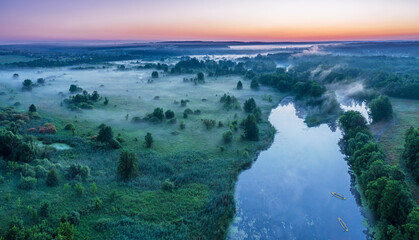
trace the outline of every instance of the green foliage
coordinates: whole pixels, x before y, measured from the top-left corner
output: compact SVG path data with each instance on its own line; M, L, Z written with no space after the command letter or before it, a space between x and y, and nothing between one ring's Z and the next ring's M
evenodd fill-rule
M39 210L39 215L40 217L45 219L49 217L50 215L50 203L47 201L43 201L41 204L41 206Z
M228 110L233 109L239 110L241 108L240 105L240 104L235 96L232 96L225 94L220 98L220 103L223 103L223 107Z
M233 133L231 131L228 131L224 132L222 136L223 138L224 143L229 143L231 142L233 137Z
M31 91L33 86L33 84L31 80L29 79L25 79L22 83L22 91Z
M38 111L37 110L37 109L35 105L33 104L31 104L29 108L29 112L33 113Z
M249 99L244 102L243 110L244 108L245 112L250 113L256 112L255 111L257 107L256 102L253 97Z
M75 186L74 185L74 189L76 193L78 196L82 196L85 190L85 189L82 184L83 183L77 182Z
M198 71L197 76L198 81L204 81L204 73L200 72L199 73Z
M35 188L37 180L36 178L32 177L25 177L21 176L18 186L20 189L29 190Z
M259 141L259 130L255 116L252 114L251 114L245 119L244 123L244 127L245 135L246 140L255 141Z
M414 203L404 181L404 173L396 166L390 166L383 160L386 157L383 152L375 142L373 142L373 138L366 125L366 121L359 112L347 111L339 120L339 125L342 129L344 134L342 147L344 152L350 156L348 160L351 167L355 174L356 180L360 184L360 188L366 199L366 203L377 221L376 229L379 231L376 236L380 239L404 239L403 234L403 229L410 229L408 223L408 216L414 215L413 210ZM415 232L406 231L404 235L415 234Z
M153 143L153 139L152 134L148 132L145 137L145 145L147 148L151 148Z
M162 108L155 108L152 114L152 116L158 120L159 121L163 121L164 117L165 117L164 112Z
M184 121L182 120L180 123L179 127L181 128L179 129L183 129L181 130L185 129L186 126Z
M20 135L4 129L0 129L0 156L9 161L26 162L30 162L35 156L35 150L31 139L24 138Z
M46 181L46 185L50 187L53 187L58 185L58 174L57 172L54 168L50 170L47 176Z
M256 79L252 79L250 86L250 88L256 90L260 88L259 83Z
M171 110L167 110L165 113L166 120L167 119L171 119L175 117L175 113Z
M214 127L216 123L216 121L211 119L201 119L207 130L208 128L208 130Z
M239 80L237 83L236 89L241 90L243 89L243 85L241 81Z
M112 128L109 126L104 125L100 130L98 136L97 135L97 140L103 143L107 143L114 148L117 149L121 147L119 142L114 139L113 136L114 136L113 133Z
M103 202L99 197L95 197L94 202L95 208L98 209L102 208Z
M55 239L58 240L73 240L75 232L74 231L74 227L71 223L67 222L61 222L60 221L59 226L56 231L56 235L57 235Z
M84 181L88 180L91 177L90 172L90 168L87 166L82 165L78 164L71 164L69 168L67 170L67 177L69 180L73 179L78 178Z
M157 71L153 71L151 75L152 78L158 78L159 76L159 75Z
M83 89L74 84L71 84L69 88L69 90L71 93L82 92L83 90Z
M166 179L161 185L162 190L167 191L173 191L174 187L175 187L173 182L172 182L168 179Z
M108 105L109 101L110 100L106 97L103 99L105 99L103 103L104 105Z
M92 194L96 194L98 189L97 186L95 182L93 182L90 188L90 190Z
M386 96L379 96L372 101L369 106L369 116L372 118L373 122L378 122L391 119L393 114L393 111L391 103L388 97Z
M138 160L135 154L135 153L125 151L121 152L117 172L118 170L118 174L119 178L126 181L135 177L138 175Z
M411 127L406 131L405 136L405 142L404 146L403 159L405 160L407 168L411 171L413 177L414 177L415 181L419 183L419 128L415 129Z

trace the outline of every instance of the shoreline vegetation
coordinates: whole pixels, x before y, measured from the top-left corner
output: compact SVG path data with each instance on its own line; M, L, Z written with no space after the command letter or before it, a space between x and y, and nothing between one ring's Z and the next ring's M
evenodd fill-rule
M331 85L351 86L361 76L373 76L376 72L363 71L358 62L344 58L349 67L335 67L331 62L339 62L341 58L330 56L307 56L312 64L297 59L293 69L276 66L276 61L293 58L290 54L272 54L237 60L214 60L183 57L174 61L159 61L167 56L167 52L157 54L150 52L143 57L150 62L139 63L137 55L95 55L56 57L47 53L39 54L38 60L4 64L0 66L16 84L0 86L1 109L0 116L0 189L6 197L0 199L0 235L7 239L90 239L225 239L235 214L234 187L240 172L251 167L260 152L272 145L275 130L268 120L270 112L288 95L294 96L296 107L310 128L326 123L334 131L338 124L344 133L341 145L356 179L362 198L376 219L372 234L380 239L414 239L417 235L419 211L405 185L404 172L398 167L389 165L383 152L374 140L364 117L354 111L343 113L335 91L329 90ZM347 93L345 97L374 103L375 114L390 103L384 93L401 97L406 89L415 89L418 79L414 73L404 77L391 71L367 82L368 89ZM51 69L53 77L45 77L33 84L25 75L44 73L39 69ZM47 146L58 143L68 146L64 151ZM76 79L56 74L60 71L72 72ZM364 57L360 62L372 64L377 58ZM416 93L409 90L406 98L417 99ZM387 119L391 112L385 116L374 115L377 120ZM102 79L93 86L89 83L96 78ZM140 80L133 73L146 74ZM134 62L109 62L117 60L129 60ZM83 80L83 73L93 78ZM329 57L327 64L318 64ZM391 80L396 78L397 85L392 85ZM120 87L113 92L112 84ZM46 107L45 100L54 103ZM385 63L391 60L381 59Z

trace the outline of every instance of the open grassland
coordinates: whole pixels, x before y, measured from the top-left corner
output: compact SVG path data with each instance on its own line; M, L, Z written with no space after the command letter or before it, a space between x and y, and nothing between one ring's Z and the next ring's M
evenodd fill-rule
M58 222L63 213L75 211L80 214L80 223L75 226L77 238L100 239L171 239L207 239L211 237L223 237L234 213L234 185L239 172L250 166L258 151L268 147L272 141L274 130L267 119L271 110L285 95L264 87L256 91L249 88L250 83L236 76L213 78L207 77L204 85L183 80L197 75L166 75L160 71L160 77L149 81L152 70L119 70L114 67L92 69L74 70L61 68L18 70L19 78L12 78L13 71L0 71L0 107L15 105L17 110L26 112L30 104L35 104L42 119L33 120L23 127L22 131L48 123L54 123L57 129L56 134L43 134L35 133L31 135L46 143L64 143L72 147L68 150L40 149L41 156L49 160L38 160L28 165L30 169L39 165L46 169L55 168L59 174L59 185L53 188L45 186L45 177L39 177L33 189L27 190L18 188L20 176L18 171L3 165L0 169L5 182L0 185L0 232L5 232L13 216L20 217L28 227L40 221L32 209L39 209L42 200L51 203L50 222ZM223 143L222 135L234 121L239 122L248 115L242 110L243 102L250 97L254 98L262 113L262 120L259 124L260 142L241 140L242 129L233 130L233 140L229 143ZM76 84L90 93L96 89L102 97L91 110L70 111L62 101L68 97L70 84ZM134 151L138 157L139 176L128 182L117 181L116 171L121 150ZM102 123L112 126L115 136L122 140L122 150L96 146L91 139L98 134L98 126ZM176 120L170 121L166 119L159 123L143 121L132 121L133 117L143 118L157 107L174 111ZM85 179L72 179L67 177L68 168L72 163L90 167L90 176ZM226 109L219 99L225 93L237 98L242 108ZM29 92L21 92L22 80L29 79L35 82L39 78L45 78L45 84L34 88ZM147 132L151 132L154 139L153 148L145 148L144 137ZM167 191L161 187L165 179L173 183L173 189ZM208 130L203 123L203 119L215 120L216 124ZM75 124L75 135L63 128L69 123ZM188 108L197 112L184 119L183 112ZM85 190L77 194L76 185L79 181ZM239 80L243 80L243 90L234 89ZM104 96L110 100L108 105L103 104ZM188 100L185 106L181 106L180 100ZM185 124L185 129L179 128L182 120Z
M394 122L390 123L391 124L386 123L372 127L373 134L382 133L381 137L379 138L379 142L388 157L389 163L393 165L401 165L404 169L404 163L402 159L402 155L404 147L405 135L406 130L412 126L416 128L419 126L419 100L410 100L394 98L391 98L391 102L393 106L394 116L395 117ZM406 176L407 182L411 190L414 200L419 204L419 187L410 176L410 175L407 171Z

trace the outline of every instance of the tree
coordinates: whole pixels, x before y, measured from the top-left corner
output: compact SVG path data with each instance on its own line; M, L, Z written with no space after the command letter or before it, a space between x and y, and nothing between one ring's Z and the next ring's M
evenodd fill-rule
M29 79L25 79L22 83L23 87L22 85L22 91L31 91L32 89L33 84L31 80Z
M251 114L245 119L244 124L244 126L245 136L247 140L254 141L258 141L259 139L259 130L255 116L252 114Z
M43 201L41 204L41 206L39 212L39 216L43 218L48 218L50 214L50 203L46 201Z
M243 105L244 110L248 113L252 113L256 110L257 106L255 101L254 98L251 98L249 99L244 102L244 107Z
M131 179L138 175L138 160L135 154L135 153L130 152L126 151L123 151L120 155L120 157L117 171L118 173L119 178L126 181L127 180Z
M260 88L259 83L256 79L253 79L251 82L250 88L256 90Z
M407 168L411 169L412 175L416 181L417 182L419 182L419 128L415 129L411 127L406 131L405 136L405 142L404 146L403 159L405 160Z
M243 85L241 81L239 80L236 87L238 90L242 90L243 89Z
M224 143L229 143L231 142L233 137L233 133L231 131L227 131L223 133L223 139Z
M148 132L145 137L145 144L147 148L151 148L153 143L153 139L152 134Z
M37 109L35 105L33 104L31 104L29 108L29 112L33 113L38 111L37 110Z
M72 93L79 92L83 91L81 90L83 89L74 84L71 84L69 88L69 91Z
M198 71L197 76L198 81L204 81L204 73L200 72L199 73Z
M58 240L73 240L74 238L74 226L69 222L61 222L60 221L59 226L56 231L56 235L57 235L55 239Z
M47 176L46 181L46 185L50 187L53 187L57 185L58 183L58 174L57 172L54 168L50 170Z
M167 110L165 113L165 115L166 119L170 119L174 118L175 115L173 111L171 110Z
M368 135L371 135L369 131L367 126L367 122L360 112L351 110L346 112L339 118L339 125L342 129L345 134L344 137L345 140L355 137L358 132L361 132Z
M97 139L98 141L106 143L110 143L113 139L113 132L111 127L105 125L104 127L100 129Z
M386 96L379 96L372 101L369 106L370 110L369 111L369 116L372 118L373 122L377 122L391 119L393 114L393 111L391 103L388 97Z
M109 101L107 97L105 97L105 99L103 103L104 105L108 105Z
M100 96L97 91L93 91L92 95L90 96L90 100L94 101L98 101L100 97Z
M155 108L152 114L153 116L154 117L158 119L160 121L162 121L163 120L165 116L164 117L164 112L162 108Z
M380 214L381 218L385 220L391 224L397 225L404 224L410 211L414 207L411 199L410 194L404 185L400 181L394 180L389 180L386 185L383 191L382 196L379 203L378 210Z
M151 78L158 78L159 76L158 72L157 71L153 71L151 76L153 77Z

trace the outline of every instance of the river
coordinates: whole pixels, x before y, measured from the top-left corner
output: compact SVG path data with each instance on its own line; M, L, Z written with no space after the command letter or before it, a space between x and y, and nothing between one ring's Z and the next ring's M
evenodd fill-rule
M272 110L269 120L277 131L273 143L269 149L260 153L256 161L250 169L241 173L237 182L235 195L237 212L233 223L230 228L229 239L317 239L321 240L334 239L366 239L366 228L363 224L364 218L354 196L351 192L351 177L349 173L349 168L339 148L338 143L341 136L340 130L331 131L327 125L323 124L318 127L308 128L302 119L298 118L293 103L286 102ZM336 192L344 196L347 200L342 200L332 196L331 192ZM350 230L346 232L339 223L338 218L342 219Z

